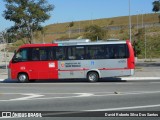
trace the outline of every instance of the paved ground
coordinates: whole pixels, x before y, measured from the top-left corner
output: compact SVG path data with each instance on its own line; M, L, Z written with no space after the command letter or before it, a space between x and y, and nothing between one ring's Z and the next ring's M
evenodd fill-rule
M53 82L49 83L26 83L28 84L22 83L0 83L0 120L1 118L1 111L14 112L22 113L26 111L33 112L40 112L44 118L37 118L37 120L49 120L47 119L54 120L108 120L112 119L123 120L159 120L159 117L120 117L116 117L109 118L111 117L105 117L104 113L107 112L117 111L121 112L126 111L131 112L137 111L138 113L145 112L145 114L150 112L154 114L154 111L160 111L160 81L154 81L151 80L147 81L143 81L139 82L135 81L125 82L99 82L95 83L81 82L56 82L58 83ZM19 120L23 119L24 120L35 120L35 118L19 118ZM101 117L97 117L97 110L98 111L102 111L102 114L98 114ZM82 117L81 112L84 112L86 118ZM88 111L96 111L89 114L86 113ZM76 114L80 117L72 117L76 115ZM14 118L14 120L18 120L18 118ZM90 115L92 117L86 117ZM58 116L59 118L54 117Z

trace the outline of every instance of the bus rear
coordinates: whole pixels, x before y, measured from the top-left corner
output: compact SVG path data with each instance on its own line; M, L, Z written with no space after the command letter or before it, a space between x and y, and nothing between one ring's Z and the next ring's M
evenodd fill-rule
M135 56L134 51L131 43L128 39L126 42L126 43L128 47L129 55L128 59L127 57L128 65L128 69L132 70L131 71L131 75L134 75L135 63L135 58L134 54Z

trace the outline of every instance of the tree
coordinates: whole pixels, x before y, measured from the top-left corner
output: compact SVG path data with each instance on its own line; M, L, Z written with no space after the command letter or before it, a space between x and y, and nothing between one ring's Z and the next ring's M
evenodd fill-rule
M155 13L160 11L160 0L159 1L155 1L151 4L153 4L153 7L152 11L155 12ZM160 15L158 16L159 20L159 24L160 22Z
M151 4L153 4L153 7L152 11L154 12L158 12L160 9L160 1L155 1Z
M105 36L106 35L106 31L104 30L100 27L96 25L92 25L87 27L86 27L84 31L85 31L84 36L84 37L92 40L93 41L94 41L98 39L103 39Z
M68 27L73 27L74 26L74 22L73 21L69 23Z
M141 42L137 40L136 39L133 43L134 51L134 53L136 57L141 54L142 51L140 47Z
M15 32L15 35L18 35L18 37L23 38L28 38L28 42L31 43L33 43L33 32L38 31L36 30L41 30L42 28L40 24L40 23L44 22L50 18L49 12L53 10L54 8L54 6L53 5L49 5L46 0L5 0L6 4L6 10L5 10L3 15L6 20L9 20L14 22L16 24L10 28L9 31Z
M70 38L71 32L71 27L75 26L74 25L74 22L72 20L72 23L71 21L67 27L69 28L69 33L68 31L69 35L69 39Z
M13 32L9 30L3 32L4 34L4 39L6 39L7 43L9 43L16 42L17 38L16 34Z
M133 41L133 45L136 58L137 57L142 54L142 52L144 48L145 40L144 42L145 34L145 28L140 28L139 30L138 28L138 33L134 35L134 39L136 40Z

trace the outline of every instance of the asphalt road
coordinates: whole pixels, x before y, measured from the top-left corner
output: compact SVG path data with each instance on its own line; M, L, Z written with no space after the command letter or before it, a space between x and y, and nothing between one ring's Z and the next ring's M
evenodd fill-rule
M82 120L86 119L88 120L92 119L97 120L120 119L125 120L131 119L150 120L152 117L140 117L142 118L136 117L105 117L102 113L102 117L96 117L96 113L91 113L91 117L93 114L93 117L77 118L71 117L63 117L69 115L70 116L84 112L89 111L160 111L160 81L154 81L150 80L148 81L143 81L137 82L139 81L117 82L104 82L90 83L82 81L75 82L69 81L71 82L67 82L61 81L62 82L29 83L23 84L25 83L0 83L0 111L17 111L21 112L26 111L46 111L41 115L49 115L47 116L59 115L61 118L54 117L48 118L50 117L45 117L40 119L51 119L70 120L74 119L78 120ZM57 114L50 113L50 111L61 111ZM157 120L160 119L160 117L154 117L153 120ZM13 119L18 119L17 117ZM62 111L66 111L65 113ZM23 118L18 118L21 119ZM34 118L29 118L32 119ZM41 118L36 118L39 119Z

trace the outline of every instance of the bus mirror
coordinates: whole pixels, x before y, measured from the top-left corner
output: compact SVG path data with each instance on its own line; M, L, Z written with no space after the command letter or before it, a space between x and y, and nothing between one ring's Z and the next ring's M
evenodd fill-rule
M20 61L18 59L14 59L13 58L12 63L16 63Z
M14 50L14 54L16 54L16 52L18 51Z

